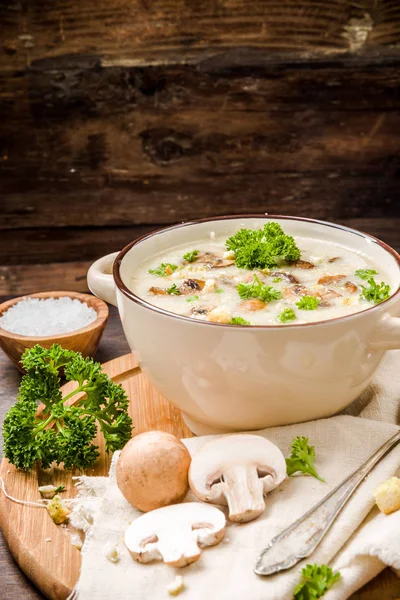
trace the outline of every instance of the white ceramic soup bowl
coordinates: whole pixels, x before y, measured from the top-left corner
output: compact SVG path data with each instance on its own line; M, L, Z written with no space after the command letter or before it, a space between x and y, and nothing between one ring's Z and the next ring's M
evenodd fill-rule
M188 427L197 434L252 430L330 416L347 406L364 391L387 350L400 348L400 257L393 249L369 235L338 225L309 219L275 216L240 216L215 218L177 225L158 231L134 241L118 253L111 254L95 262L88 271L88 286L95 295L118 307L126 338L144 373L161 394L182 411ZM280 221L286 233L331 241L368 255L385 269L393 294L389 299L360 312L326 321L295 325L275 326L238 326L206 322L175 314L154 306L136 295L129 288L131 277L147 259L180 243L192 247L196 240L209 237L211 231L227 238L242 227L259 229L268 221Z

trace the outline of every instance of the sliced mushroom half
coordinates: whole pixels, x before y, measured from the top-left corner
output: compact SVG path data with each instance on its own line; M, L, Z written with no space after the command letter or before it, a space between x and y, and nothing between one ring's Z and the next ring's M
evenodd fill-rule
M249 434L236 434L221 437L206 444L192 459L189 475L189 484L194 494L201 500L212 503L228 505L229 509L229 520L240 523L250 521L256 518L264 512L265 506L264 496L279 485L286 478L286 464L284 456L278 447L268 440L260 436Z
M226 521L225 516L222 511L215 507L195 502L167 506L144 514L134 521L127 529L125 535L125 544L135 560L142 563L146 563L156 560L160 560L173 567L183 567L198 560L201 554L201 548L218 544L224 537Z
M185 280L182 284L179 289L180 293L185 295L190 294L192 294L198 291L201 291L204 287L206 282L203 280L190 278Z
M301 296L305 295L309 295L311 294L310 290L306 287L300 284L296 284L288 287L285 289L284 294L287 297Z
M202 319L203 318L205 319L209 314L215 307L211 306L202 306L198 305L200 306L193 306L190 312L190 313L193 317Z
M351 281L347 281L344 286L344 287L347 291L351 293L355 293L358 289L357 285L356 285L352 282Z
M311 269L315 268L315 265L312 263L311 262L299 259L299 260L296 261L289 264L293 267L301 269Z
M300 283L298 279L293 275L289 273L285 272L277 271L275 271L268 274L272 277L277 278L281 278L291 283L296 284Z
M166 289L155 286L151 286L149 289L149 292L154 295L166 295L167 293Z
M325 275L318 279L318 284L325 285L329 284L333 284L341 282L342 280L346 278L346 276L342 274L339 274L335 275Z
M266 307L266 303L260 299L248 299L241 302L240 305L241 308L249 312L253 312L261 310L265 308Z
M212 252L205 252L199 254L196 261L198 263L202 263L209 267L210 269L215 268L222 268L231 266L235 264L235 260L233 259L224 258L223 256L219 256Z

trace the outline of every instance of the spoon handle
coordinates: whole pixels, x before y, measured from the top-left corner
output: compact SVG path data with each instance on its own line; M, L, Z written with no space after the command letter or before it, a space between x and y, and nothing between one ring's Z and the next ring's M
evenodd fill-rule
M351 474L318 503L301 517L272 539L268 545L259 556L254 570L256 574L266 576L291 568L301 560L309 556L317 547L346 503L363 480L379 461L394 447L400 442L400 430L386 442L355 471Z

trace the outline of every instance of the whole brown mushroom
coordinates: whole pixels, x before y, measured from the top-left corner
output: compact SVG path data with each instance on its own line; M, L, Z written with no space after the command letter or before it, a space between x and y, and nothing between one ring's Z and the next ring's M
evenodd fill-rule
M191 459L190 453L181 441L174 435L160 431L149 431L138 435L131 439L123 449L117 463L116 475L118 487L128 502L141 511L146 512L172 504L182 502L188 490L188 475Z

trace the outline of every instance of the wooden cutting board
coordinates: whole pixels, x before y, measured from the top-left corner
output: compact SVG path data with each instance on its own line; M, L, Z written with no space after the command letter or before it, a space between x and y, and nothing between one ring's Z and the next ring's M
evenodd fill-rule
M0 491L0 526L11 551L19 565L36 586L51 600L65 600L73 589L79 575L81 563L81 553L70 543L67 529L55 525L48 515L47 510L18 504L11 501ZM134 435L147 430L165 430L181 438L193 436L182 420L180 411L174 407L155 391L140 370L131 353L103 364L104 371L118 383L122 383L130 398L130 412L134 425ZM71 477L81 474L79 470L65 471L59 468L33 470L29 475L18 471L4 459L0 467L0 475L4 480L7 493L15 498L37 502L40 498L38 487L45 484L64 485L67 491L61 495L69 498L76 495L76 489ZM99 434L95 443L100 447L101 456L92 469L85 470L87 475L107 475L111 457L105 454L103 439ZM63 387L64 396L73 389L73 385L68 384Z

